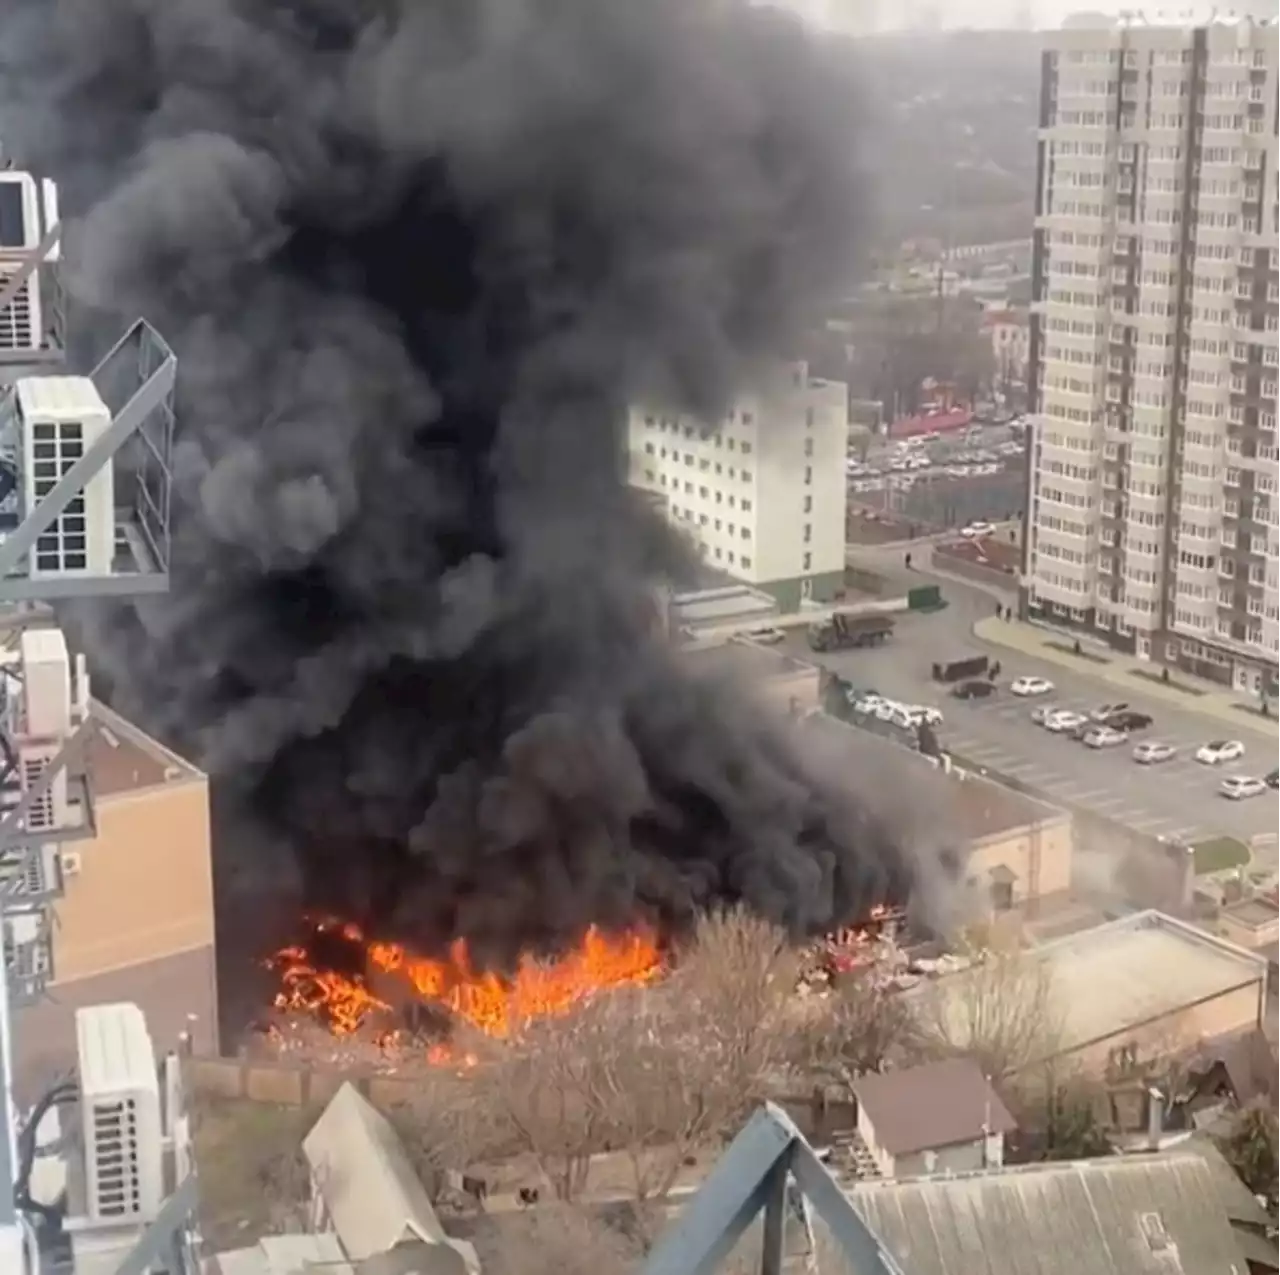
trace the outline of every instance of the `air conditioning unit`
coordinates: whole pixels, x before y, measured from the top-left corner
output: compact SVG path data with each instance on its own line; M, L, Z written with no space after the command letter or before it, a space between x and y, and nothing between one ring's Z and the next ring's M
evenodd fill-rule
M59 862L61 874L65 878L79 875L82 869L82 859L80 851L70 850L64 850L59 853Z
M85 1208L88 1219L101 1224L144 1224L155 1217L162 1203L164 1184L160 1089L152 1042L141 1009L132 1003L94 1005L75 1011L81 1098L82 1135L85 1158Z
M37 249L49 230L58 223L58 203L56 185L47 179L39 182L30 174L16 171L0 171L0 291L12 280ZM44 322L40 284L42 271L59 257L59 246L55 246L21 286L16 297L0 312L0 352L38 351L44 344Z

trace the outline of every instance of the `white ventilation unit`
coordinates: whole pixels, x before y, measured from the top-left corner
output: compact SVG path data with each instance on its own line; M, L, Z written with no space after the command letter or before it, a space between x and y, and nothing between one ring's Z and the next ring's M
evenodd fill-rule
M78 876L82 870L82 859L80 851L62 850L59 855L59 864L61 873L64 878Z
M57 187L49 180L38 181L29 174L15 171L0 171L0 291L12 280L52 227L58 223ZM44 326L40 282L45 263L41 262L21 286L15 298L0 311L0 352L37 351L44 345ZM46 260L51 262L59 259L56 245Z
M58 482L110 426L113 418L91 378L70 376L21 377L13 387L21 445L23 498L28 515L54 488ZM30 554L28 570L31 578L109 576L112 571L115 538L114 473L110 458L90 478L47 529L40 534Z
M152 1044L142 1011L134 1004L107 1004L78 1009L76 1016L83 1144L85 1157L85 1211L88 1218L100 1224L144 1224L156 1216L164 1194L160 1087Z

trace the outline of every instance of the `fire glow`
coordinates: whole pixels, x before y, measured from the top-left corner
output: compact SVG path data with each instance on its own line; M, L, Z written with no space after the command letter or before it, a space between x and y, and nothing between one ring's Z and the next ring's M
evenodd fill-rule
M551 960L525 954L509 974L474 970L465 941L455 941L446 960L418 956L401 945L367 939L357 925L330 920L314 925L315 936L335 936L363 955L365 970L400 979L425 1006L438 1007L453 1022L467 1025L489 1037L504 1039L532 1019L563 1014L598 992L612 988L647 985L660 977L664 966L655 935L641 928L614 935L590 928L577 947ZM371 1017L392 1012L393 1006L374 991L366 974L321 968L307 943L284 948L267 962L282 981L273 1003L279 1012L303 1012L323 1020L335 1035L346 1036L358 1031ZM436 1046L432 1052L448 1057L448 1046Z

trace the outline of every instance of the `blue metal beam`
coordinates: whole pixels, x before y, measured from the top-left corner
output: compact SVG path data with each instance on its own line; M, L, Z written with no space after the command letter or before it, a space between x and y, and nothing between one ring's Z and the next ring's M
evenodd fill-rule
M679 1217L662 1235L639 1275L712 1275L759 1213L764 1212L763 1275L778 1275L785 1232L785 1187L789 1174L816 1210L847 1257L854 1275L903 1275L902 1270L881 1245L786 1113L770 1102L757 1112L732 1143Z

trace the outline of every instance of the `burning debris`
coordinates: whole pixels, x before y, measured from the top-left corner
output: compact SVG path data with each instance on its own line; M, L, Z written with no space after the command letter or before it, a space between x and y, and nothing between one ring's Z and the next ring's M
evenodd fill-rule
M344 1037L371 1027L377 1041L388 1046L423 1042L432 1061L453 1058L450 1041L458 1029L497 1039L506 1039L531 1019L565 1014L596 993L618 987L647 985L662 976L663 962L654 936L641 928L610 936L592 927L577 945L551 960L525 954L509 974L475 970L464 940L454 941L445 960L418 956L401 945L368 939L357 924L328 919L315 923L304 941L279 950L267 963L281 981L273 1006L283 1016L302 1014L323 1023L335 1036Z

